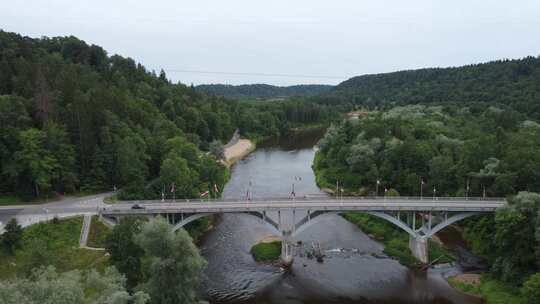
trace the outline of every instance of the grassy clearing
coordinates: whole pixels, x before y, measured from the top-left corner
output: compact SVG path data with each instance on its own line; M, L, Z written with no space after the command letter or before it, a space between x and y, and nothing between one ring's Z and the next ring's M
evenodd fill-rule
M409 249L409 235L392 224L364 213L348 212L343 215L344 218L360 227L366 233L373 236L377 240L382 242L385 246L384 253L391 257L396 259L402 264L406 266L412 266L420 263L411 253ZM441 264L454 261L453 255L445 248L435 242L429 241L429 261L437 260L436 263Z
M4 195L0 196L0 206L23 205L35 205L48 203L61 200L61 196L57 196L53 195L47 196L37 197L30 200L24 200L19 197L15 195Z
M489 275L482 275L480 282L477 286L459 281L454 278L449 278L448 281L450 285L456 289L469 294L480 296L484 299L486 304L525 304L525 300L520 296L519 289L507 285L495 279Z
M12 205L16 204L20 204L21 202L20 198L17 197L13 195L2 195L4 196L0 196L0 206Z
M114 204L118 202L119 200L118 201L118 196L117 194L113 194L113 195L105 197L103 201L105 202L103 203L110 204Z
M101 222L97 216L93 216L89 233L88 237L87 246L95 248L105 248L105 241L107 237L112 231L106 225Z
M60 272L76 269L83 269L96 268L102 271L106 265L108 259L103 251L94 251L78 248L80 234L82 223L82 217L77 217L68 219L51 221L47 223L41 223L30 226L24 229L21 246L16 250L14 255L10 255L4 252L0 252L0 280L29 274L31 270L37 267L45 265L53 265Z
M279 260L281 253L281 241L273 241L275 242L259 243L255 245L251 248L251 253L254 258L256 262L273 262Z

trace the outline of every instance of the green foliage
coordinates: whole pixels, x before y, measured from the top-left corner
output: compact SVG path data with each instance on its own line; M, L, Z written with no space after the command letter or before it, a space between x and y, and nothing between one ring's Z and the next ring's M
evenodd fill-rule
M209 85L199 85L194 88L198 91L204 92L210 95L227 97L230 98L253 99L251 98L263 99L280 98L298 96L312 96L329 91L334 86L326 85L298 85L283 87L264 84L259 84L239 85L235 86L231 85L215 84L211 84Z
M16 275L21 275L30 274L33 270L42 266L53 266L61 272L77 269L87 269L92 267L103 269L104 265L107 261L107 258L102 251L93 251L78 248L78 244L82 225L82 218L78 217L76 218L64 219L54 222L34 224L23 229L20 245L15 251L14 255L2 252L0 252L0 279L12 278Z
M281 241L275 241L273 242L264 242L256 244L252 247L250 251L255 261L262 262L271 262L279 260L281 253L281 248L282 244Z
M110 263L116 267L126 278L128 287L130 290L142 282L143 277L141 259L144 253L143 249L136 243L134 238L141 230L143 219L135 217L125 217L119 224L114 227L112 231L107 237L105 242L105 246L110 255Z
M379 196L384 188L394 189L403 196L420 196L421 179L425 182L423 189L423 196L432 196L434 188L436 196L465 196L469 185L468 196L482 196L484 192L488 196L501 196L510 195L523 190L540 191L540 156L537 152L540 148L540 129L527 127L523 127L523 116L509 110L505 111L491 107L474 116L459 108L416 105L393 108L382 112L377 111L367 112L367 117L356 120L347 120L339 125L331 127L319 144L319 149L314 165L319 185L324 186L335 185L337 180L351 193L365 192L365 195L375 195L376 181L380 179ZM502 127L498 122L506 114L512 118Z
M341 83L329 92L316 98L320 102L325 103L350 104L366 106L371 108L413 104L454 104L471 107L467 110L474 114L491 105L505 105L510 106L522 113L526 113L535 118L540 119L540 106L536 98L540 91L538 84L540 80L540 57L527 57L522 59L497 61L460 67L444 68L433 68L403 71L391 73L357 76ZM514 118L510 115L506 115L501 118L499 125L504 126Z
M419 263L417 259L411 254L409 247L409 235L404 231L385 220L379 219L364 213L352 212L348 212L343 215L344 218L360 227L363 231L385 244L384 253L393 258L397 259L401 264L409 266L415 265ZM436 261L436 263L446 263L454 261L453 255L445 248L434 242L429 242L429 261Z
M222 159L224 156L224 148L223 144L219 141L217 140L215 140L211 142L209 146L209 152L213 155L218 159Z
M14 217L4 226L4 233L0 237L1 242L3 248L7 253L12 254L14 253L15 249L19 247L22 237L22 228Z
M116 55L110 56L100 47L88 44L74 37L62 37L34 39L0 30L0 155L0 194L16 194L24 200L30 200L38 196L49 196L51 192L98 191L121 189L119 197L123 199L160 198L164 185L161 170L185 169L179 157L187 161L188 169L180 176L170 177L182 185L178 198L194 197L216 184L221 190L225 169L213 155L202 152L208 150L212 142L227 142L237 128L244 136L259 137L280 134L299 124L320 123L337 117L339 109L302 100L291 100L268 103L238 101L205 95L186 85L170 83L164 72L158 76L133 60ZM182 148L172 155L166 147L171 139L180 139Z
M87 244L88 247L97 248L104 248L108 237L111 232L111 230L101 222L97 216L92 216L92 218Z
M459 281L449 277L448 283L455 288L466 293L481 296L484 300L486 304L525 304L526 302L517 289L501 282L488 275L482 275L480 282L477 286Z
M540 194L525 192L521 192L509 200L510 205L506 208L499 210L494 217L486 217L467 221L465 225L465 237L472 246L474 252L487 258L491 265L493 273L500 279L508 284L521 285L528 276L540 271L540 219L538 215L540 211Z
M529 304L533 304L540 303L540 273L536 273L536 274L530 276L524 284L522 288L521 289L521 293L524 299L526 300L525 303Z
M143 224L141 231L135 238L140 247L144 249L145 254L145 258L148 262L146 271L148 279L142 288L151 295L152 303L172 304L175 303L198 303L196 293L202 278L202 271L206 265L206 261L201 257L198 250L185 230L180 230L176 233L172 231L172 227L161 217L157 217Z
M0 302L8 304L35 304L33 303L56 304L87 303L105 304L109 303L122 304L134 303L139 304L149 303L149 296L141 291L131 295L125 290L125 279L115 268L107 268L102 275L95 270L91 270L85 273L78 271L74 271L58 274L53 266L35 269L27 279L18 279L5 282L0 282Z
M27 130L19 132L18 138L21 149L15 153L15 160L20 167L20 171L19 175L27 175L34 186L36 196L40 195L40 189L46 191L50 189L53 177L53 173L58 165L58 160L53 157L45 146L45 133L37 129L32 128Z

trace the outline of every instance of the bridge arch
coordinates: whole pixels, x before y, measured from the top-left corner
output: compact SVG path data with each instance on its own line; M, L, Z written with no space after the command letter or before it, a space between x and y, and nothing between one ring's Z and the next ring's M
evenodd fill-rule
M279 228L279 224L274 221L266 215L266 212L247 211L245 212L238 212L232 214L242 214L252 216L258 219L269 228L277 235L282 236L282 233ZM176 231L182 228L188 224L196 220L209 216L217 214L222 214L220 213L199 213L197 214L191 214L184 218L173 226L173 231Z
M409 224L401 220L399 216L395 216L391 214L379 211L358 211L386 220L406 232L412 237L416 239L421 238L426 239L431 237L438 232L447 227L457 222L469 217L480 214L479 212L464 212L453 214L449 218L447 212L442 219L433 226L431 220L430 220L417 230ZM325 218L331 215L344 213L349 211L316 211L314 212L308 212L307 216L301 220L295 225L295 230L291 233L293 238L313 225L321 222Z

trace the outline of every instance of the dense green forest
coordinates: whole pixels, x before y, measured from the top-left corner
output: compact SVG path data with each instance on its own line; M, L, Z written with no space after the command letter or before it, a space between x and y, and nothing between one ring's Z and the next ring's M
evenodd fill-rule
M393 108L387 111L372 111L363 119L346 121L339 126L331 127L321 142L315 165L322 181L326 181L326 186L335 185L337 180L352 192L363 194L374 194L377 178L381 181L381 191L384 187L396 189L402 196L420 196L420 180L424 181L424 195L431 195L434 188L437 196L482 196L484 192L488 196L503 196L522 191L540 191L540 140L540 123L526 119L524 115L512 110L486 106L483 112L472 112L470 108L412 105Z
M472 107L477 103L488 103L492 105L507 105L522 113L530 113L536 119L540 118L540 57L527 57L522 59L497 61L460 67L444 68L432 68L380 74L358 76L341 83L329 92L317 97L318 101L324 103L344 103L368 106L372 108L376 107L412 104L459 104Z
M334 86L326 85L304 85L282 86L276 86L265 84L233 85L215 84L208 85L199 85L195 87L196 90L202 92L215 96L219 96L231 98L250 99L265 99L291 97L306 96L314 96L328 91Z
M326 106L308 106L305 101L297 100L261 105L208 96L182 84L172 84L163 71L157 75L132 59L116 55L110 56L101 47L88 44L74 37L63 37L35 39L0 31L0 194L16 195L25 199L63 192L111 190L115 186L122 189L121 196L125 198L158 197L162 190L175 183L176 197L192 197L216 184L220 190L226 178L225 169L207 151L211 142L226 143L236 129L248 136L277 135L298 124L319 123L332 118L336 111Z
M540 191L540 124L509 108L500 108L486 105L482 112L468 107L409 105L397 107L384 111L370 111L363 118L347 120L336 126L331 127L320 143L314 166L319 185L334 189L337 181L350 193L361 195L376 195L376 183L380 180L379 195L419 196L422 188L424 196L430 196L509 197L509 206L500 210L494 215L480 216L463 222L464 235L475 253L486 258L490 264L493 276L509 285L522 288L521 296L532 299L530 303L536 303L540 297L534 292L540 283L540 220L540 195L535 193Z

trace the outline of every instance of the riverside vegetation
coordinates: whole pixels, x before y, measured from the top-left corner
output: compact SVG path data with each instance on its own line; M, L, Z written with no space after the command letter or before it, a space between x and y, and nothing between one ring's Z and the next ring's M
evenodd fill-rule
M268 102L238 101L206 95L189 86L171 83L163 70L157 74L131 59L117 55L109 56L101 47L88 44L74 37L62 37L33 39L0 30L0 204L39 199L61 193L104 191L118 186L120 199L157 198L173 184L176 198L194 197L216 185L222 190L227 178L227 169L218 163L214 152L238 129L243 135L253 139L282 134L295 127L330 122L341 112L360 106L372 109L366 118L330 128L322 141L314 165L318 183L331 189L338 178L348 193L373 194L376 179L380 178L394 195L419 195L420 177L426 180L426 191L436 187L437 195L479 195L497 196L512 195L510 206L494 215L464 222L464 235L476 253L487 258L491 266L491 275L484 278L477 290L489 301L503 293L522 303L539 303L539 224L540 195L522 190L540 192L540 178L538 106L540 59L534 57L447 69L429 69L356 77L318 96ZM204 263L190 237L183 231L174 234L162 219L147 221L135 218L122 221L105 239L95 238L95 245L106 246L109 258L102 252L77 249L81 218L35 225L23 230L12 222L2 237L0 300L9 303L36 303L47 297L57 302L134 303L194 303L196 290ZM347 218L384 237L388 254L395 254L403 248L402 236L370 218L350 213ZM408 256L399 258L406 264Z
M483 280L488 287L497 284L508 285L507 291L518 291L514 296L528 303L539 303L538 295L524 286L535 286L540 263L538 251L540 247L538 212L540 208L540 195L529 191L540 192L540 130L540 124L529 119L524 115L507 108L488 107L481 113L473 115L468 107L412 105L392 108L386 111L370 111L364 119L347 120L329 129L326 135L320 142L314 165L318 183L324 187L332 187L338 181L350 193L361 195L375 195L377 179L381 181L381 189L387 188L396 195L416 196L420 194L421 180L425 181L424 194L442 196L508 196L510 205L493 215L487 215L464 221L464 236L475 253L486 258L491 266L492 279ZM401 242L399 236L386 237L389 234L403 234L388 225L362 215L348 213L346 217L376 235L385 236L386 252L408 263L402 254L406 247L405 238ZM489 299L494 297L488 294L500 288L480 287L479 291Z

